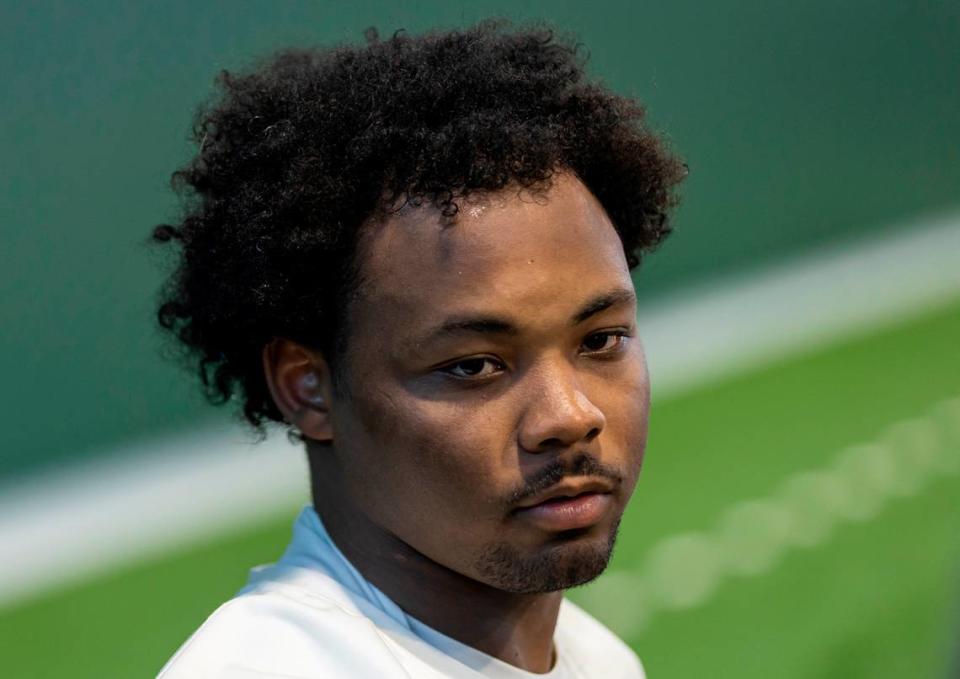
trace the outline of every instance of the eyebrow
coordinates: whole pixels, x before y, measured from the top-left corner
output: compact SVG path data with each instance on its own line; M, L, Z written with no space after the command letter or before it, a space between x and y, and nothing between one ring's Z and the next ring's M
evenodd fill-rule
M426 335L429 340L440 336L477 333L486 334L515 335L519 334L519 329L509 321L497 317L479 316L472 316L468 317L455 317L448 320Z
M614 306L629 304L636 305L636 297L634 291L624 288L620 288L598 296L586 303L573 317L572 325L576 326L591 317L605 310Z
M423 336L418 344L444 337L466 334L485 334L515 336L520 334L520 329L509 320L501 317L476 315L477 316L456 316L450 318ZM586 302L571 318L571 326L579 325L591 317L614 306L637 303L634 291L623 288L617 289L600 295Z

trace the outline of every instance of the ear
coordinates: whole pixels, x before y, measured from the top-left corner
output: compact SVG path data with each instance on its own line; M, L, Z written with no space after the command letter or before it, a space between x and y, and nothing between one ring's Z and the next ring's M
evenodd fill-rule
M306 438L318 441L331 441L333 437L330 416L331 399L333 395L331 370L327 362L320 353L289 340L276 338L265 346L262 353L263 370L268 387L274 401L286 421L295 426Z

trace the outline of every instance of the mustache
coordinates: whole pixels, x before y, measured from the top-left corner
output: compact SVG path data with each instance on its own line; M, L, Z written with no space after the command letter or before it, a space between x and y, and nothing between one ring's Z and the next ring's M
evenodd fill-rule
M525 479L522 485L513 491L509 496L509 503L516 504L544 491L568 477L593 476L606 478L619 485L623 482L623 476L616 468L602 463L593 456L586 453L582 453L569 462L555 461Z

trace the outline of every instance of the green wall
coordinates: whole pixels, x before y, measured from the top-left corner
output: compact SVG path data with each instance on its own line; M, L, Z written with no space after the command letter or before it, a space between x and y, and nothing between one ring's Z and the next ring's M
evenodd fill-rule
M960 5L955 2L592 2L528 2L520 15L512 2L384 2L177 2L6 3L0 11L2 109L0 113L0 370L6 386L0 394L0 479L93 455L103 448L222 416L203 404L190 378L162 359L151 313L161 263L144 242L152 225L176 216L176 203L166 185L168 175L191 152L185 138L193 109L209 92L214 74L279 46L359 40L362 29L373 24L383 31L461 25L484 17L543 18L578 34L591 53L591 69L620 91L637 95L648 104L653 120L692 167L673 239L642 269L641 295L654 296L669 288L757 266L833 243L867 237L906 218L960 206Z

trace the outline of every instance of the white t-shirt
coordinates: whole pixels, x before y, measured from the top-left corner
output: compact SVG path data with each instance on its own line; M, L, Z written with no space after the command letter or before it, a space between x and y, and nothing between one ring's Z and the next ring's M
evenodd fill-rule
M291 543L279 563L254 569L247 585L236 597L219 607L176 653L158 675L158 679L388 679L491 678L498 679L643 679L644 673L636 654L601 624L571 602L563 600L555 633L556 663L546 675L527 672L445 636L404 613L391 599L363 578L332 541L315 511L310 506L303 510L295 524Z

